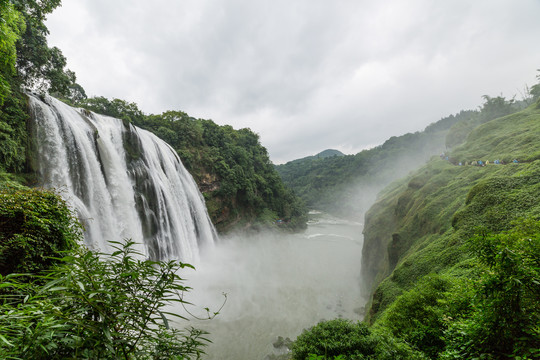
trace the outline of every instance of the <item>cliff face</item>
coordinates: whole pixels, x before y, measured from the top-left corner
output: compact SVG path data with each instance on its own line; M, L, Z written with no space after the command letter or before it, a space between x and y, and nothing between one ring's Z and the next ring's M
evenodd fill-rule
M448 159L436 157L423 167L406 178L393 183L380 194L378 200L367 213L365 220L362 272L367 290L373 294L368 316L373 322L401 294L415 285L420 278L431 273L442 273L456 267L464 267L471 255L463 244L481 228L496 233L509 229L513 221L521 217L540 217L540 205L537 200L540 196L540 113L538 103L523 111L490 121L474 129L469 135L465 143L449 153Z

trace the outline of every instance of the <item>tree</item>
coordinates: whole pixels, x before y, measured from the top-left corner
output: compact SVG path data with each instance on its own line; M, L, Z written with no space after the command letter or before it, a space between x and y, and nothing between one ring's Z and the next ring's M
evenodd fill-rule
M445 300L447 292L450 288L450 281L439 275L434 274L430 274L419 280L417 285L412 289L399 296L384 313L381 319L377 321L377 325L385 327L395 336L402 339L415 348L423 352L431 358L436 358L438 353L444 348L443 332L445 329L444 316L448 311L447 307L441 305Z
M126 101L125 100L117 99L110 100L101 96L99 97L94 97L83 100L78 105L97 113L125 120L136 125L140 125L144 120L145 116L143 112L138 108L137 104Z
M61 0L10 0L16 6L17 10L27 14L27 16L39 21L44 21L46 15L50 13L55 9L61 4Z
M413 350L405 344L400 342L385 334L372 332L365 323L354 323L348 320L340 319L336 319L328 321L322 321L310 329L304 330L292 344L292 357L294 360L329 359L341 359L345 360L368 359L378 360L421 359L425 359L421 354Z
M306 360L309 354L320 355L331 357L342 355L350 356L355 355L371 355L375 354L376 343L370 337L370 332L366 324L360 323L355 324L349 321L341 319L337 319L329 321L322 322L302 333L293 344L292 348L293 358L296 360Z
M2 106L6 97L10 95L11 91L10 80L15 73L15 67L17 56L16 45L21 33L25 28L24 22L19 12L17 12L11 3L6 0L0 0L0 74L0 106Z
M56 47L49 48L46 38L49 32L44 23L47 14L51 12L60 5L61 0L12 0L14 8L20 13L25 25L24 30L17 42L17 58L16 65L19 79L25 87L44 92L48 92L73 101L82 96L86 96L80 85L76 84L75 72L65 69L67 62L60 49Z
M540 98L540 75L539 73L536 77L539 82L531 87L529 92L530 94L533 98L533 100L536 100ZM538 69L537 70L540 74L540 69Z
M0 275L5 276L13 272L24 273L37 273L48 268L55 262L54 257L58 257L61 253L74 247L82 238L82 232L81 225L68 208L64 200L57 194L51 191L45 191L37 189L29 189L21 186L14 188L0 188Z
M512 105L514 104L514 99L507 100L502 96L492 97L488 95L483 95L482 97L485 101L483 105L480 108L480 117L482 123L513 113L515 111Z

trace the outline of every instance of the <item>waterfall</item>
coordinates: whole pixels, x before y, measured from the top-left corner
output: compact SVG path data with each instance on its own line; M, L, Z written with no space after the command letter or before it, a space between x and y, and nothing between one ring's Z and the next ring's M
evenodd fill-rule
M32 114L32 131L35 142L37 169L41 185L48 188L55 188L75 210L85 229L85 242L89 247L103 251L110 251L109 241L120 241L129 238L141 245L139 251L156 260L177 259L195 263L199 257L199 248L214 244L216 233L210 221L202 196L191 176L184 167L175 151L167 144L151 133L115 118L99 115L86 110L73 108L50 96L43 100L33 95L28 95Z

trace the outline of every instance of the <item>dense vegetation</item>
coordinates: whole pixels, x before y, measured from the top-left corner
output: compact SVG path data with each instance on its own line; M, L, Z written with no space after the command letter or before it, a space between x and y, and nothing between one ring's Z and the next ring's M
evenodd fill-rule
M292 345L292 360L321 360L332 359L336 360L363 359L391 360L424 359L423 355L419 352L414 350L404 342L399 341L387 335L372 331L365 323L355 323L342 319L321 322L310 329L303 332Z
M55 262L52 258L61 252L75 247L81 236L81 228L62 199L54 193L34 189L30 189L14 184L6 186L0 184L0 275L5 276L11 273L34 273L48 268Z

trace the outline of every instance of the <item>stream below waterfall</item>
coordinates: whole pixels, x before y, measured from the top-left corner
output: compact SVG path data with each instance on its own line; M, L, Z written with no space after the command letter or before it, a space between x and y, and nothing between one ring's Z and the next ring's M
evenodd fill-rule
M302 234L261 234L248 237L239 236L222 239L214 248L204 254L196 270L183 274L187 279L186 285L194 288L185 298L197 306L189 308L192 313L205 315L203 308L209 307L211 311L219 308L224 300L222 293L227 293L228 300L216 319L205 321L191 321L181 326L192 326L209 331L212 342L205 350L207 354L203 359L224 360L245 360L264 359L271 354L279 354L286 350L274 348L273 344L279 336L295 339L304 329L315 325L318 321L341 317L354 320L361 320L365 302L360 290L360 275L362 244L362 225L334 218L325 214L311 211L308 229Z

